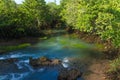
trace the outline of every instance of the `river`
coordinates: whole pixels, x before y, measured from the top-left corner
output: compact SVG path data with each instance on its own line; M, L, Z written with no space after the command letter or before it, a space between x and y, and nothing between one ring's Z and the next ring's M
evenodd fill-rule
M45 56L51 59L52 59L56 58L61 60L62 62L62 66L65 68L73 67L77 67L83 72L84 72L86 65L93 59L98 55L98 53L90 52L90 51L94 46L93 44L89 44L84 42L79 39L74 37L69 34L65 34L67 33L59 35L51 36L51 37L41 41L31 46L24 49L10 52L6 53L7 54L0 55L0 60L12 58L16 58L19 60L13 64L7 65L7 67L1 66L1 63L0 66L0 80L57 80L57 77L59 73L59 69L56 67L47 67L37 68L32 68L29 64L29 59L30 57L37 58L42 57L40 56ZM83 80L85 79L81 78L77 80Z

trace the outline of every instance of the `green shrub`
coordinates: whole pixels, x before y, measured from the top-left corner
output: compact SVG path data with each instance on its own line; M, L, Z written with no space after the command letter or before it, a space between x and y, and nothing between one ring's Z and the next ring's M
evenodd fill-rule
M20 49L30 46L32 44L27 43L23 43L25 44L22 44L14 46L0 46L0 51L6 52L11 51L12 51Z
M120 70L120 57L110 62L110 67L111 65L110 72L114 71L117 72L115 71Z
M61 3L63 10L62 8L61 14L64 21L66 21L67 24L73 26L74 29L77 29L84 32L87 32L95 34L99 34L100 37L104 40L111 40L112 42L115 46L116 47L120 47L120 7L119 3L120 5L120 0L95 0L97 1L91 0L62 0L62 5Z

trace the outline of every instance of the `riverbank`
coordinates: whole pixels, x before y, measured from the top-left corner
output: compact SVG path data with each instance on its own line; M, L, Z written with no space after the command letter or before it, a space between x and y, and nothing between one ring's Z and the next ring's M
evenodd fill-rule
M109 68L109 61L104 59L105 60L96 60L92 62L92 63L88 68L84 75L84 79L87 80L107 80L107 77L105 73L106 73L106 72Z
M100 60L96 60L98 61L92 62L94 63L90 65L88 69L88 73L90 70L90 74L85 76L85 80L118 80L120 79L119 75L120 71L120 67L118 66L120 66L120 62L118 60L120 53L120 48L115 48L113 44L112 46L112 42L110 40L106 41L101 39L98 35L88 33L76 31L76 32L75 36L76 34L79 39L80 37L80 40L82 40L88 43L94 44L96 45L95 50L100 51L102 54L103 52L103 58Z
M41 41L39 40L43 38L33 37L23 37L25 38L13 39L7 39L9 40L0 39L0 54L1 54L11 51L17 50L28 47L33 44L39 42L37 41Z
M33 37L22 37L17 39L13 38L15 39L5 39L7 40L3 39L0 39L0 54L1 54L11 51L22 49L28 47L33 44L34 44L43 40L45 40L52 36L56 36L60 34L60 35L65 34L65 30L45 30L42 32L44 35L45 36Z

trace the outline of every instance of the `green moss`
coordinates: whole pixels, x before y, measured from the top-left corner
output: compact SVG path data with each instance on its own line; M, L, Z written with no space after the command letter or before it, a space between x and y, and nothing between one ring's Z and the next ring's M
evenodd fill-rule
M46 37L42 37L38 39L40 40L45 40L49 37L44 36Z
M72 47L75 48L80 48L85 49L89 47L83 44L79 45L81 44L73 44Z
M62 40L59 42L63 45L67 44L67 41L63 40Z
M30 46L32 44L26 43L22 44L13 46L0 46L0 53L12 51L24 48Z
M71 34L70 37L73 38L78 38L80 36L78 35L74 33L75 34Z

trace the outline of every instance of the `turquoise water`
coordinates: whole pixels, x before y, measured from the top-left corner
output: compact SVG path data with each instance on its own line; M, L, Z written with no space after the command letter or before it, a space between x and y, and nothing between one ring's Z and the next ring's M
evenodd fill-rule
M0 80L57 80L57 77L59 72L59 68L57 66L51 67L47 67L37 68L37 69L30 66L29 63L29 59L30 57L37 58L43 56L45 56L51 59L57 58L61 60L62 61L62 65L64 68L75 67L80 67L81 70L84 71L82 67L79 66L83 66L83 64L92 59L93 59L95 53L89 52L88 50L92 49L93 45L89 44L87 44L83 42L76 38L74 38L67 34L63 35L54 36L45 40L41 41L40 42L33 45L27 48L21 50L10 52L6 54L2 55L0 55L0 60L5 59L13 58L17 58L18 60L18 61L12 64L7 66L8 67L0 67L1 71L0 69ZM81 78L77 80L84 80ZM77 63L77 66L73 64Z

